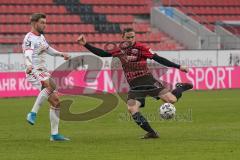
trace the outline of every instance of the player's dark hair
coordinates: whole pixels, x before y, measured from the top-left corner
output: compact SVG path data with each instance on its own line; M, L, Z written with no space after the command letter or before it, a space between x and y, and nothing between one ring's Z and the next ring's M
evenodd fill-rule
M42 13L35 13L31 15L30 22L33 23L31 22L36 22L40 19L42 18L46 18L46 14Z
M123 35L124 37L125 33L130 32L134 32L134 29L132 28L125 28L122 32L122 37Z

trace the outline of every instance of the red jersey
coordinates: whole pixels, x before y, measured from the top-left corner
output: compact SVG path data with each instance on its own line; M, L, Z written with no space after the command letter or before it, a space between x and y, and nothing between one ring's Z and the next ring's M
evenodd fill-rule
M151 75L151 73L148 68L147 63L147 59L149 58L151 59L155 55L150 52L150 48L146 47L144 44L137 42L134 45L126 49L122 49L118 48L118 49L111 52L108 52L114 57L116 57L120 59L127 81L129 82L136 78L141 77L147 75Z

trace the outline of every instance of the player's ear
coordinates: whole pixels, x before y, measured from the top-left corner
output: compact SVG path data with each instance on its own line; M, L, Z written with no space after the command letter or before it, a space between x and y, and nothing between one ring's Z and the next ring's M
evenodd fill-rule
M122 33L122 38L124 38L125 34L126 33Z

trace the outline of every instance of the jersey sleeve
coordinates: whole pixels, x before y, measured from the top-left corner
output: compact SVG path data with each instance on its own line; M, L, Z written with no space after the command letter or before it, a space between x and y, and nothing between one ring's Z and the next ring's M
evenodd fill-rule
M111 56L113 55L108 52L99 48L93 46L88 43L87 42L84 46L84 47L94 54L101 57L113 57Z
M150 47L148 47L142 44L139 45L139 46L141 49L143 56L146 58L152 59L154 55L154 54Z
M29 36L28 37L24 39L23 44L23 48L22 46L23 49L24 54L26 50L34 50L34 43L33 39Z
M114 48L116 49L113 49L107 52L110 54L114 57L121 53L121 50L118 48Z
M63 57L63 53L49 46L48 47L46 51L48 52L46 53L52 56L56 56Z
M151 49L148 49L148 50L144 52L144 57L151 59L153 58L154 54Z
M33 50L29 49L27 49L26 51L25 49L24 55L25 65L27 66L31 66L32 64L32 60Z
M31 66L32 64L32 57L34 50L34 42L32 38L30 38L32 37L28 35L24 40L22 46L24 57L26 67L27 66Z
M120 52L121 54L121 49L120 48L117 44L113 43L109 43L111 44L106 44L104 48L108 53L112 55L112 57L114 57L118 55Z

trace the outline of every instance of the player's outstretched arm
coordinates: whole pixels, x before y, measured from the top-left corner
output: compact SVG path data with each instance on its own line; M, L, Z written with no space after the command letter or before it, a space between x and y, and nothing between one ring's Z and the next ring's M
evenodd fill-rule
M84 35L80 35L77 40L79 44L84 46L86 48L91 52L96 55L102 57L111 57L113 56L109 53L99 48L93 46L88 43L87 43L86 39Z
M47 53L52 56L59 56L64 58L64 60L67 60L71 57L66 53L57 51L57 50L49 46L47 50Z
M161 64L168 67L178 68L180 70L187 73L189 71L188 67L179 65L180 64L174 64L176 63L172 62L165 58L161 57L156 54L154 54L152 58L152 59Z

